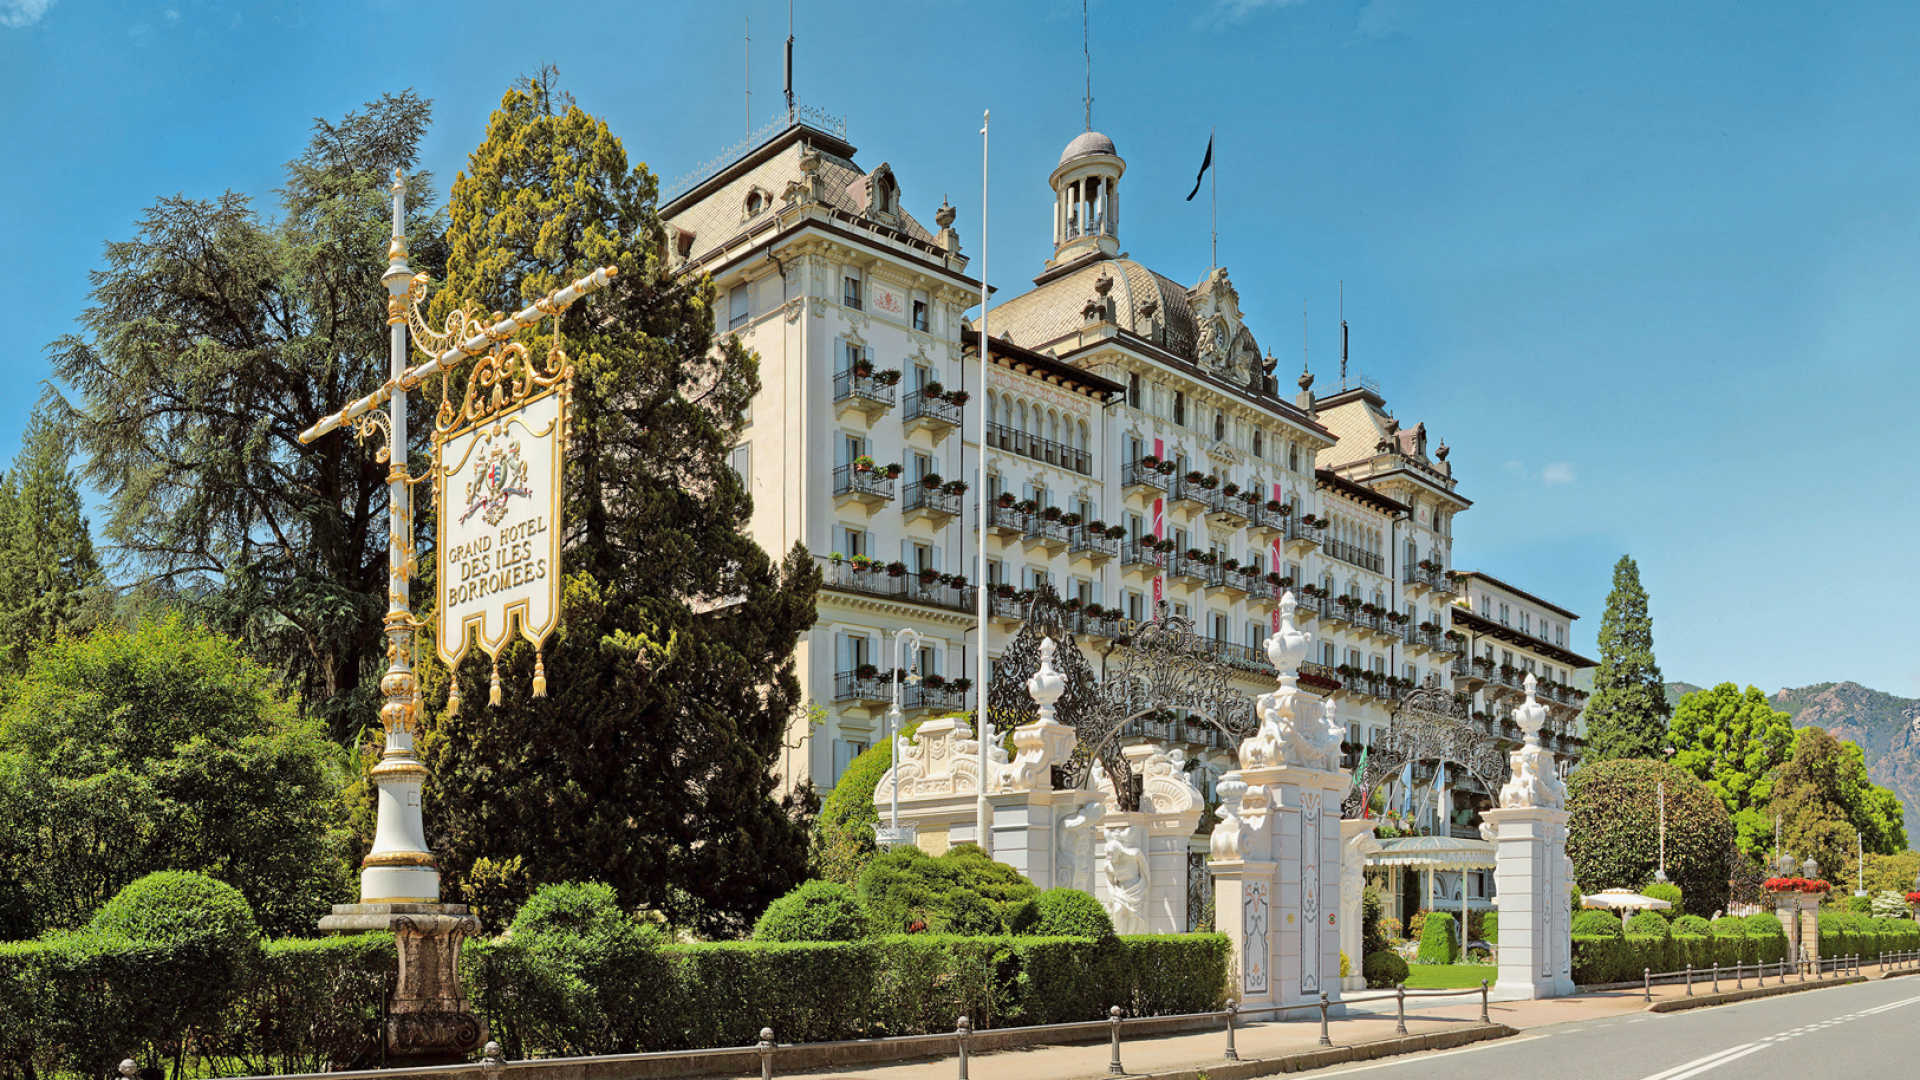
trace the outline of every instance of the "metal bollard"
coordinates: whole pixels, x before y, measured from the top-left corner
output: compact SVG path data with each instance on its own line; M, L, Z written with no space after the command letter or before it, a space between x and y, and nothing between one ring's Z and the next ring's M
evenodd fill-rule
M1332 1046L1329 1034L1328 1022L1329 1010L1329 1001L1327 993L1323 992L1319 994L1320 1029L1319 1045L1326 1046Z
M1691 963L1688 963L1685 968L1685 996L1693 996L1692 980L1693 970Z
M1717 995L1720 992L1719 981L1720 972L1718 963L1716 959L1712 966L1712 992Z
M1405 1013L1404 1009L1405 995L1404 983L1396 983L1396 1000L1397 1016L1395 1034L1404 1035L1408 1033L1405 1022Z
M1765 988L1765 961L1757 962L1756 968L1757 986Z
M1110 1007L1109 1013L1111 1036L1111 1057L1108 1068L1108 1074L1115 1076L1125 1075L1120 1053L1120 1034L1122 1010L1118 1005Z
M1744 989L1743 961L1736 960L1736 989Z
M1480 1020L1483 1024L1490 1023L1489 1006L1489 985L1487 979L1481 980L1482 1002L1482 1007Z
M774 1033L771 1027L763 1027L760 1032L760 1037L757 1047L761 1060L761 1074L762 1080L772 1080L773 1074L773 1058L775 1047L773 1040ZM962 1070L962 1076L964 1080L964 1064Z
M1235 1044L1235 1022L1237 1014L1237 1002L1230 999L1226 1004L1227 1034L1227 1043L1223 1060L1238 1062L1239 1058Z
M491 1080L502 1075L505 1062L502 1049L498 1041L488 1041L483 1050L483 1057L480 1063L483 1075Z
M968 1057L969 1053L968 1044L972 1029L970 1019L964 1015L958 1018L956 1029L956 1038L958 1058L958 1080L968 1080Z
M1643 1001L1651 1003L1651 995L1650 967L1643 967Z

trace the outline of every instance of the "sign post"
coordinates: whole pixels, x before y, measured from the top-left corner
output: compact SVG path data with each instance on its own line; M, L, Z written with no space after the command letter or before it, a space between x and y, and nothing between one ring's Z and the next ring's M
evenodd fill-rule
M441 652L451 665L466 649L463 635L448 658L448 574L468 567L449 563L448 535L484 551L486 570L473 569L456 634L477 625L482 649L497 657L511 617L538 649L557 620L557 601L536 607L532 595L558 579L559 489L570 366L558 346L558 317L572 303L607 286L616 271L604 267L510 316L497 313L489 323L457 310L440 333L429 329L418 308L428 279L408 268L404 224L405 181L395 170L388 268L381 278L388 291L389 377L379 388L332 413L299 435L303 445L345 426L363 440L378 439L376 458L389 466L389 607L385 617L387 670L381 680L384 744L381 760L369 773L379 793L375 839L361 867L360 903L335 906L319 928L340 933L391 929L397 936L399 973L389 1006L385 1035L389 1063L434 1063L461 1059L484 1038L484 1027L466 1008L457 968L461 941L480 927L464 906L440 904L440 872L425 839L421 794L428 770L414 753L421 708L416 672L416 633L421 625L410 607L410 582L417 570L411 488L432 478L440 501L439 557ZM435 465L429 477L408 472L408 393L438 374L443 397L435 425ZM544 365L535 365L515 334L550 317L555 321L555 339ZM441 462L450 444L464 451L462 487L441 491ZM458 410L446 392L455 367L479 356ZM407 367L409 328L430 359ZM469 522L450 535L446 516L470 513ZM530 508L536 467L543 500L536 514ZM521 456L516 462L507 449L517 438ZM534 692L543 693L545 681L537 671ZM500 694L496 663L493 695Z

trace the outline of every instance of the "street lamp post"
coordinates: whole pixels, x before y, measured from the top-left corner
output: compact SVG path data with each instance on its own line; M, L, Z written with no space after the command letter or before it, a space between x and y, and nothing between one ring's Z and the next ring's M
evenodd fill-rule
M889 758L893 765L888 824L875 827L877 847L888 848L913 842L915 832L910 828L902 829L899 820L899 791L898 758L895 754L902 720L901 695L901 675L904 665L901 649L903 645L909 645L916 651L921 647L922 635L914 629L902 628L894 632L894 669L892 673L892 700L887 716L887 733ZM908 682L919 682L919 675L916 671L908 677Z
M1657 783L1659 803L1659 865L1654 879L1658 882L1664 883L1669 880L1665 868L1665 828L1666 824L1665 791L1664 780Z

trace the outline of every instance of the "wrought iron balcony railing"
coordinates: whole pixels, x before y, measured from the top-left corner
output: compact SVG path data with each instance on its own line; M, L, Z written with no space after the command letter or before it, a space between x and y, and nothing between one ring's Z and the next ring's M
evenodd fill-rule
M895 480L874 469L861 470L850 464L836 467L833 474L833 492L835 496L856 495L879 499L892 500L895 496Z

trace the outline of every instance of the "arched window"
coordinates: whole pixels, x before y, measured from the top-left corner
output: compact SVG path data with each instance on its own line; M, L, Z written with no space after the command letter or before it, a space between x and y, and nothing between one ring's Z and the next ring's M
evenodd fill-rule
M1090 450L1090 434L1088 426L1084 420L1077 422L1079 448L1084 451Z

